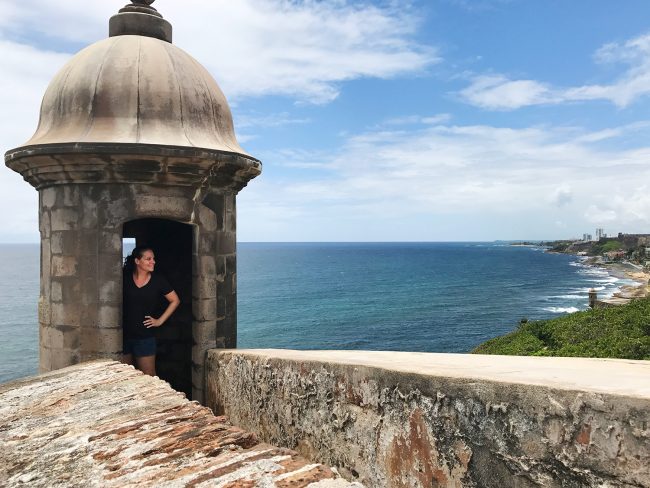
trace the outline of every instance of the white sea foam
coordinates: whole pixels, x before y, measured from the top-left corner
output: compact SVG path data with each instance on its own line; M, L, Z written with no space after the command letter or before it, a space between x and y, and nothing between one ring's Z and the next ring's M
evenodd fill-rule
M597 279L591 279L587 281L598 283L605 283L603 284L611 283L615 283L621 280L615 277L607 277L609 278Z
M590 287L575 289L571 290L570 293L588 293L590 290L601 291L605 289L605 286L593 286L595 287Z
M576 294L569 294L567 295L561 295L551 296L548 298L553 299L574 300L587 298L587 296L583 294L580 295Z
M575 307L547 307L543 309L543 310L554 313L572 313L580 311L580 309Z
M594 268L584 268L580 270L579 269L578 274L592 276L609 276L609 274L607 270L598 269Z

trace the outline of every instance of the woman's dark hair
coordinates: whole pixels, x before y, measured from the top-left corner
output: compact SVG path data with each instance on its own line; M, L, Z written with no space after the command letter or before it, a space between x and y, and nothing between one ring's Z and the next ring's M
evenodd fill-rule
M152 247L144 246L136 246L133 250L130 255L125 258L124 263L123 269L125 274L133 273L135 268L135 259L141 259L146 251L153 251Z

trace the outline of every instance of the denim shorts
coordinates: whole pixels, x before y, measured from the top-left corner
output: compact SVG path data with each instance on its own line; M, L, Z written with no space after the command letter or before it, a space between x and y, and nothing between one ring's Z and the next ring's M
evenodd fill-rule
M152 337L150 338L133 338L129 339L125 338L123 342L123 355L132 355L135 357L141 357L152 356L156 354L156 339Z

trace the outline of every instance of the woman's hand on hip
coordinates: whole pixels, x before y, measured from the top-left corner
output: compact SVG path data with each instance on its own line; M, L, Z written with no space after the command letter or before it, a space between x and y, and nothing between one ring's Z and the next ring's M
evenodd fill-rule
M145 316L145 319L143 323L144 324L146 328L156 327L160 327L163 323L160 319L157 319L151 316Z

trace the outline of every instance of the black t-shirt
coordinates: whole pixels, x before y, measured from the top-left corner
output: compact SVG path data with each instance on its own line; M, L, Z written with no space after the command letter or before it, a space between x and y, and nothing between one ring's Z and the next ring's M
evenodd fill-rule
M151 316L157 318L160 310L163 297L174 290L164 277L153 272L148 283L140 288L136 286L132 276L127 274L124 276L123 293L123 328L125 337L130 338L145 338L154 336L155 327L150 328L146 328L143 323L146 316Z

